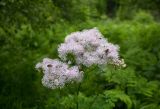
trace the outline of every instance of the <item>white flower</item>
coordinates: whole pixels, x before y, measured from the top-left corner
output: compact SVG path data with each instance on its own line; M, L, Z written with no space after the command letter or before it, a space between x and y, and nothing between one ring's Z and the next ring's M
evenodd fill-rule
M72 33L65 38L65 42L59 45L58 50L59 56L62 60L68 62L66 63L62 62L57 59L54 59L44 58L42 62L39 63L34 67L39 70L42 69L44 75L42 79L42 83L44 86L52 89L59 88L63 87L65 84L73 81L78 82L82 81L83 76L83 72L79 70L79 66L84 65L88 67L92 66L93 65L99 65L99 66L107 64L111 64L116 66L125 67L127 66L124 62L124 60L119 58L119 46L108 42L103 36L97 28L92 28L94 29L84 30L80 32L76 32ZM67 59L69 54L71 54L75 56L74 58L78 66L75 66L69 67L69 65L72 65L72 59Z
M67 54L72 53L70 54L79 55L84 52L84 50L83 46L74 42L72 43L64 43L60 45L58 49L59 55L60 58L64 60L66 60L67 56Z
M44 74L43 78L42 79L42 84L46 87L54 89L60 87L60 88L64 86L67 83L71 81L75 81L79 82L81 81L83 76L82 72L80 72L78 67L77 66L69 67L68 64L62 62L56 59L53 60L48 58L44 58L42 62L37 64L36 67L38 69L42 69Z
M115 65L117 65L117 61L114 60L119 60L119 46L108 42L100 32L97 28L92 28L94 29L84 30L80 32L76 32L72 33L65 38L65 42L60 45L58 49L59 55L60 58L65 61L67 60L67 55L71 53L72 54L75 56L76 62L78 64L82 64L88 67L89 67L94 64L98 65L109 64L114 63L115 61Z
M82 80L83 76L83 72L81 70L80 72L78 66L74 66L70 68L69 69L67 73L68 79L69 80L74 80L80 82Z

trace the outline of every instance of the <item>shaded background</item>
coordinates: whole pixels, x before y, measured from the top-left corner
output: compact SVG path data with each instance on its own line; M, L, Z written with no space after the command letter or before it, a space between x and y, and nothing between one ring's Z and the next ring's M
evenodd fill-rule
M102 73L102 72L96 69L88 71L90 79L83 81L79 97L79 109L86 109L106 109L160 109L160 90L159 92L160 84L160 22L160 0L29 0L0 0L0 108L3 109L75 109L74 99L75 87L71 85L69 89L65 89L60 91L48 89L42 86L41 82L42 74L35 71L35 64L44 57L57 58L57 46L63 41L65 36L72 32L97 27L108 40L121 46L120 56L124 58L127 64L127 68L122 70L113 71L113 69L109 69Z

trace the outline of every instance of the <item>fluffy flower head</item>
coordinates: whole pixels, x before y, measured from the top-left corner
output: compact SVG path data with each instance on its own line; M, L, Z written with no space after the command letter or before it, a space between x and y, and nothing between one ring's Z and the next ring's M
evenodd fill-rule
M112 64L116 61L114 60L119 60L119 46L108 42L106 38L104 38L104 37L97 28L92 28L94 29L84 30L80 32L76 32L72 33L65 38L65 42L60 45L58 49L59 55L59 56L62 60L66 60L68 54L73 54L75 57L77 65L78 64L82 64L88 67L89 67L94 64L99 65L108 64L112 63Z
M84 73L80 72L78 67L77 66L69 67L68 64L62 62L56 59L54 60L48 58L44 58L42 62L38 63L36 66L37 69L42 69L42 70L44 74L43 78L42 79L42 84L47 87L50 88L54 89L58 87L62 87L67 83L71 81L75 81L80 82L82 80L83 74Z

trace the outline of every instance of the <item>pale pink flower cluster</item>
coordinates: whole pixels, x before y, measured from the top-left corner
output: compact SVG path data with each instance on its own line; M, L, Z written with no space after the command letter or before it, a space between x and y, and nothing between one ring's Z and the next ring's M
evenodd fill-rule
M72 33L65 38L65 42L60 45L58 49L59 55L60 58L65 61L67 60L67 55L69 54L73 54L75 57L77 65L78 64L82 64L88 67L89 67L92 65L96 65L113 64L118 65L117 63L121 64L121 60L119 58L119 46L108 42L106 38L104 38L104 37L97 28L92 28L94 29L84 30L80 32L76 32Z
M42 79L42 84L46 87L53 89L60 87L59 88L63 87L66 83L73 81L74 81L80 82L81 81L83 76L83 72L78 70L80 69L77 66L69 67L68 64L62 62L56 59L53 60L48 58L44 58L42 62L41 62L36 65L36 69L40 70L41 68L43 71L44 75Z
M85 30L78 32L71 33L70 35L66 36L64 43L60 44L58 48L59 57L60 57L63 62L59 61L58 59L54 59L54 60L48 58L44 58L42 62L41 62L36 65L36 69L42 69L44 74L43 78L42 79L42 84L47 87L50 88L54 89L59 87L63 87L66 83L73 81L79 82L82 80L83 76L83 72L79 70L79 66L83 65L89 67L93 65L99 65L99 66L107 64L111 64L117 66L124 67L126 66L124 62L124 60L119 58L119 46L108 42L106 38L104 38L104 37L97 28L92 28L94 29ZM67 59L67 56L70 54L74 55L77 66L68 67L70 66L73 60L71 59Z

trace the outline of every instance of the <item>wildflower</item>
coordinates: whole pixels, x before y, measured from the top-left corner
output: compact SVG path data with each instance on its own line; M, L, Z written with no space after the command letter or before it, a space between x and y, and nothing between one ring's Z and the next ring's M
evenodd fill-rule
M126 65L124 62L124 60L119 58L119 46L108 42L106 38L104 38L104 37L97 28L92 28L94 29L85 30L78 32L71 33L70 35L66 36L64 43L60 44L58 48L59 58L60 56L61 60L67 62L67 63L62 62L57 59L54 59L44 58L43 61L37 64L36 69L40 70L41 68L44 74L44 75L42 79L42 84L47 87L50 88L54 89L59 87L60 88L64 86L65 84L73 81L78 82L82 81L83 76L83 72L78 69L81 67L81 64L85 66L89 67L93 65L99 65L99 66L107 64L111 64L120 67L126 67ZM67 59L70 54L74 56L74 59ZM77 66L68 67L72 65L73 64L77 64ZM76 62L71 62L74 61Z
M79 69L77 66L69 67L68 64L62 62L56 59L53 60L48 58L44 58L42 62L37 64L36 67L39 71L39 68L40 70L41 68L44 74L43 78L42 79L42 84L46 87L54 89L60 87L60 88L64 86L65 84L69 82L74 81L80 82L82 80L83 74Z
M84 30L80 32L76 32L72 33L65 38L65 42L60 45L59 46L58 50L59 54L59 56L62 60L66 61L68 53L69 54L73 54L75 57L77 65L78 64L82 64L88 67L95 64L97 65L101 65L113 63L116 61L114 60L119 60L119 46L108 42L106 38L104 38L104 37L97 28L92 28L94 29Z

